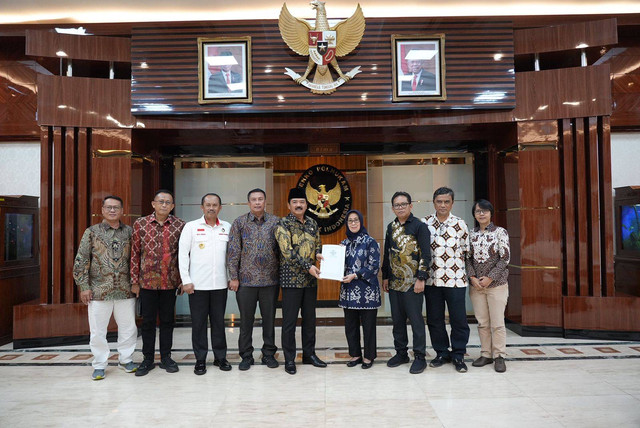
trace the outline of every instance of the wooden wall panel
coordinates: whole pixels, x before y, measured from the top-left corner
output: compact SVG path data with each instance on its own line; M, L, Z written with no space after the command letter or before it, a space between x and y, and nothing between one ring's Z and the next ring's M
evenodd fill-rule
M560 142L559 147L561 152L563 177L562 175L562 185L564 200L562 205L563 221L565 259L569 262L565 263L565 274L564 278L565 284L564 294L568 296L574 296L578 294L577 287L579 281L577 278L578 272L574 262L578 250L576 244L576 221L575 200L576 196L574 191L575 183L574 158L573 129L573 122L569 119L560 120Z
M30 65L13 61L0 61L0 140L20 140L25 139L38 140L40 136L40 129L36 122L37 92L36 82L37 72Z
M577 265L576 269L579 274L578 294L582 296L588 295L589 291L588 282L589 258L588 225L587 204L588 200L587 185L588 172L586 162L586 145L585 138L584 121L579 119L574 121L575 154L574 154L576 185L575 189L576 193L576 205L577 215L576 219L577 259Z
M44 127L41 131L41 177L40 200L40 223L39 239L43 249L40 253L40 303L43 304L51 303L52 299L51 290L53 262L52 253L53 243L53 228L52 219L53 197L52 187L53 179L53 170L52 166L53 158L53 132L51 128Z
M53 133L53 161L51 165L53 173L52 190L52 246L50 250L52 254L52 267L53 271L51 284L52 290L52 303L56 304L63 303L64 265L64 210L63 197L65 189L64 179L65 165L64 146L65 128L54 128Z
M74 302L75 288L73 277L73 269L78 238L76 237L77 211L76 197L77 181L77 142L77 134L75 129L71 128L66 128L64 151L65 162L64 175L64 196L63 211L64 215L63 226L64 233L59 236L62 240L63 244L63 262L64 268L63 279L62 302L67 303Z
M562 306L563 302L562 289L562 269L522 269L521 273L522 283L522 324L527 326L550 327L562 327L563 323L563 311Z
M600 195L600 166L597 121L596 117L585 118L585 133L588 151L587 156L588 173L587 177L589 193L588 200L589 209L588 214L589 220L588 224L589 256L590 261L589 268L589 296L600 296L602 287L601 267L601 219L600 214L601 210Z
M73 77L38 75L38 86L39 90L38 103L38 125L114 128L130 128L135 125L135 121L130 112L131 85L130 80L116 80L92 78Z
M316 111L402 109L445 109L467 107L484 109L513 108L515 104L513 61L513 33L511 21L493 18L489 19L406 18L400 19L368 18L362 43L354 52L338 61L343 72L357 66L362 66L362 72L332 95L315 95L283 74L286 66L302 74L309 59L297 55L287 47L281 37L275 20L265 20L257 27L255 21L213 22L142 24L132 29L132 111L137 115L219 112L238 113L277 112L293 112L305 109ZM198 105L197 37L236 36L252 36L253 104L210 105ZM446 101L391 103L391 34L428 34L445 33ZM503 57L496 61L493 56L499 52Z
M304 171L315 164L329 164L342 171L350 185L353 198L352 207L362 213L367 226L367 199L366 156L359 156L338 156L274 157L273 171L274 179L274 201L286 201L289 189L296 186L298 180ZM339 300L339 283L335 281L322 280L318 282L318 300ZM347 235L343 227L334 233L320 236L323 244L339 244ZM286 216L289 212L285 202L274 205L274 213L279 216Z
M574 50L578 45L597 46L614 45L618 43L617 22L615 18L601 20L543 27L514 30L514 46L516 55L569 50Z
M102 221L101 207L103 198L109 195L113 195L121 197L124 203L124 215L122 221L131 225L133 221L130 213L131 201L131 184L130 180L131 170L131 129L92 129L91 138L91 151L92 155L91 168L91 199L90 203L92 216L91 225Z
M564 305L564 329L583 330L626 331L632 332L636 332L640 331L640 298L634 297L609 297L605 298L597 297L565 297L563 301Z
M13 323L13 306L29 301L33 301L38 298L39 292L39 279L40 273L38 269L30 268L28 273L24 271L22 275L8 278L4 278L0 277L0 344L10 343L12 339Z
M515 119L524 121L595 116L607 116L611 114L612 105L611 100L610 73L609 64L602 65L516 73L516 91L518 95L517 106L513 113Z
M614 222L613 218L614 214L612 188L611 136L610 131L610 120L607 116L603 118L598 118L598 130L600 169L600 193L601 213L600 211L601 225L600 229L601 237L600 239L602 247L601 256L602 286L602 296L614 296L614 245L613 226Z
M25 32L26 40L26 55L59 58L58 52L61 51L65 53L65 58L101 61L130 62L131 58L131 42L129 38L123 37L83 36L64 34L60 34L54 31L38 30L27 29Z

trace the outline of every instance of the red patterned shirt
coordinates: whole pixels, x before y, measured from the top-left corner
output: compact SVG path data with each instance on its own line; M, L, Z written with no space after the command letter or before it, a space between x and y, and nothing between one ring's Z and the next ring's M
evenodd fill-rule
M177 288L181 283L178 266L178 245L181 232L185 224L183 220L171 215L161 224L157 221L155 213L138 219L134 222L131 251L131 283L145 289L159 289L163 290Z

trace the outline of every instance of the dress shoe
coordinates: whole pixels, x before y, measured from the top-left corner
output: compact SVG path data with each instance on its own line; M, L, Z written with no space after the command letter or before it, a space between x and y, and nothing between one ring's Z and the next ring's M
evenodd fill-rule
M425 369L427 365L424 355L416 355L414 360L410 368L410 373L413 374L418 374L422 373Z
M473 361L472 366L475 367L482 367L489 364L493 363L495 361L491 358L489 358L482 356L480 356L480 357Z
M139 377L147 375L149 371L155 368L155 365L153 360L149 359L144 359L138 367L136 373L135 371L135 376Z
M448 356L445 357L441 356L436 356L429 364L430 367L435 368L441 367L443 364L450 363L452 359Z
M206 364L205 360L197 360L197 361L194 368L194 373L197 375L203 375L205 374L207 370L206 368Z
M285 369L286 373L293 375L297 373L295 362L293 361L286 361L285 364Z
M466 365L462 359L455 359L452 361L454 365L457 372L461 373L465 373L469 370L468 369Z
M362 369L367 369L371 368L373 364L373 360L372 360L369 362L368 363L363 361L362 365Z
M348 367L355 367L355 366L360 364L364 362L363 361L362 357L358 357L358 358L354 360L350 360L346 365Z
M175 373L179 371L179 368L176 362L170 357L164 357L166 358L161 358L161 361L159 365L160 368L166 370L167 373Z
M254 363L255 362L253 357L243 357L241 362L239 365L239 370L244 371L249 370Z
M308 357L303 357L303 361L302 359L303 364L310 364L316 367L318 367L322 368L327 367L327 364L314 354Z
M232 368L230 364L227 360L228 359L224 358L219 360L218 359L214 360L214 361L213 365L217 366L223 371L230 371Z
M279 365L278 361L276 360L274 356L270 355L268 355L262 357L262 364L267 365L268 368L277 368Z
M506 370L506 366L505 361L503 357L500 356L495 359L495 361L494 368L496 372L501 373L505 372Z
M407 354L403 354L397 353L397 354L392 357L392 358L388 360L387 365L389 367L398 367L399 365L408 363L410 360L409 356Z

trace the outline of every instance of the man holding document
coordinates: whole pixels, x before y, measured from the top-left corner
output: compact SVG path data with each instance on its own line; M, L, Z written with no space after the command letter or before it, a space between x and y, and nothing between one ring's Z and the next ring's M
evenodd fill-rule
M317 279L321 271L315 266L316 258L321 259L321 243L318 225L313 219L305 215L307 208L305 191L301 188L292 188L289 193L288 200L288 206L290 213L279 221L275 231L276 240L280 250L280 282L282 289L282 347L285 359L285 371L290 374L296 374L295 360L296 354L295 332L298 313L301 310L302 322L302 332L303 364L311 364L317 367L326 367L326 363L319 359L315 353L316 325Z

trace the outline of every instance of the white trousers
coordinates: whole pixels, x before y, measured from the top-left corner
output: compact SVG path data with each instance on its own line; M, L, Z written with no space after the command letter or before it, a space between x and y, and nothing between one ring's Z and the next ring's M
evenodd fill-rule
M92 365L95 369L106 369L110 351L106 336L109 323L112 313L118 327L118 335L117 350L119 354L119 363L124 364L132 361L132 357L135 350L137 338L137 327L135 321L135 298L117 300L101 301L92 300L88 306L88 317L90 329L90 348L94 358Z

